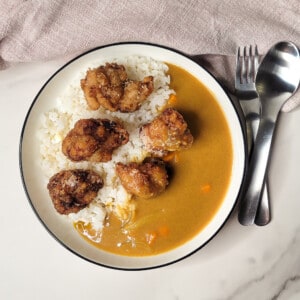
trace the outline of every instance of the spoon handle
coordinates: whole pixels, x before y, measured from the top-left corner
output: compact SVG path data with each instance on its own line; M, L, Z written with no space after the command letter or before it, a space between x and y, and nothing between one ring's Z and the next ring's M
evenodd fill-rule
M259 226L264 226L268 224L270 222L271 218L270 206L269 199L268 181L266 178L265 181L263 188L259 205L255 219L255 224Z
M256 139L260 118L260 108L261 106L259 98L257 98L250 101L241 101L240 103L245 114L247 138L248 146L248 152L251 156L254 143ZM266 178L262 188L261 198L258 206L257 213L255 219L255 224L259 226L265 226L270 222L271 218L270 206L269 193L268 180Z
M245 186L247 187L245 195L240 207L239 216L239 222L243 225L250 225L254 224L255 219L265 179L265 175L268 163L273 134L277 117L279 112L280 108L274 110L274 106L269 112L268 107L262 107L261 121L258 128L257 137L255 142L253 151L248 172Z

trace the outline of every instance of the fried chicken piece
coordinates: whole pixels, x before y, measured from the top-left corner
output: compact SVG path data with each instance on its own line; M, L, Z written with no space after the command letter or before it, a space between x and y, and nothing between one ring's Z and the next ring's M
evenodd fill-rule
M151 76L146 76L142 81L128 80L125 83L124 90L124 94L122 98L120 100L119 106L119 110L122 112L133 112L139 109L141 105L147 98L152 92L154 88L153 81L153 77Z
M158 116L151 122L142 126L140 129L140 136L147 150L159 156L165 155L169 152L181 150L190 148L193 142L193 137L188 128L188 126L182 115L179 112L172 108L167 108Z
M105 119L94 119L82 119L76 122L74 128L67 134L62 143L62 151L71 161L80 161L105 162L111 160L113 151L122 145L126 144L129 139L129 134L118 122Z
M155 158L149 158L151 159L146 159L141 163L132 162L128 164L117 163L116 168L116 172L124 188L130 193L136 196L143 198L150 198L155 196L163 192L168 184L168 175L163 161L159 159Z
M96 196L98 192L103 186L103 180L96 172L88 170L74 169L76 170L64 170L56 174L51 177L47 186L51 198L55 208L59 214L63 214L76 213L90 204Z
M128 77L124 66L113 63L106 63L105 66L101 66L97 68L88 70L85 78L81 80L81 87L84 93L88 106L93 110L97 110L101 106L111 111L132 112L138 110L141 105L152 92L154 88L153 80L152 76L145 77L142 81L130 80Z

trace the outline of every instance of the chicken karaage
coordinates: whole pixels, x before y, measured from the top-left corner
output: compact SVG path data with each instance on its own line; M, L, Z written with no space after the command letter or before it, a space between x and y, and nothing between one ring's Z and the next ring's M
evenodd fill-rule
M76 170L64 170L58 173L51 177L47 186L51 198L55 208L59 214L63 214L76 213L91 203L96 196L98 192L103 186L103 181L101 177L94 171L86 170L74 169Z
M112 154L115 149L127 143L129 139L129 135L128 133L119 122L106 119L94 119L82 119L76 122L74 128L67 134L62 143L62 151L71 161L81 161L106 162L112 159Z
M168 184L168 176L165 164L162 160L154 158L147 158L141 163L132 162L128 164L117 163L116 168L116 172L124 188L130 193L136 196L143 198L150 198L155 196L163 192Z
M141 105L152 92L154 88L153 77L149 75L140 81L129 79L124 66L116 63L106 63L105 66L101 66L97 68L88 70L85 78L81 80L81 87L84 93L89 108L96 111L101 106L110 111L132 112L138 110Z
M177 151L190 148L193 142L193 137L190 131L186 122L183 117L179 112L172 108L167 108L158 116L151 122L144 125L140 128L140 136L147 150L153 153L158 156L162 156L168 153L168 152Z

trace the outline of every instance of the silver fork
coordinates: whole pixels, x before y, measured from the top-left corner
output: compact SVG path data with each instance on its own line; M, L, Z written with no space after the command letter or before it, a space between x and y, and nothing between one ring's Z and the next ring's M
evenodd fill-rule
M249 49L245 46L242 53L240 46L238 49L236 59L236 67L235 88L237 96L245 117L249 159L250 159L252 147L255 140L259 123L260 109L260 103L255 85L255 78L259 63L259 58L257 46L253 47L250 44ZM266 181L262 191L261 201L255 219L255 224L262 226L268 224L270 221L270 210L269 206L268 183Z

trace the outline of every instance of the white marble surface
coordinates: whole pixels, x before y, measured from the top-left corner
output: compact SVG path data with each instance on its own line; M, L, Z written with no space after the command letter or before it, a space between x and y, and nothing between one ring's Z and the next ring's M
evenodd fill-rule
M43 84L54 71L67 60L63 59L49 62L33 63L18 65L0 72L0 97L1 101L0 118L1 142L0 152L1 164L1 176L0 185L1 197L0 220L1 245L0 268L0 299L141 299L145 300L198 299L300 299L300 152L300 136L298 132L300 121L300 109L287 114L282 114L277 132L270 173L270 185L272 201L272 221L267 227L243 227L238 222L235 212L220 232L207 246L190 257L176 264L159 269L135 272L110 270L87 262L69 252L53 239L40 223L33 212L25 195L21 182L18 157L20 133L26 113L33 99Z

